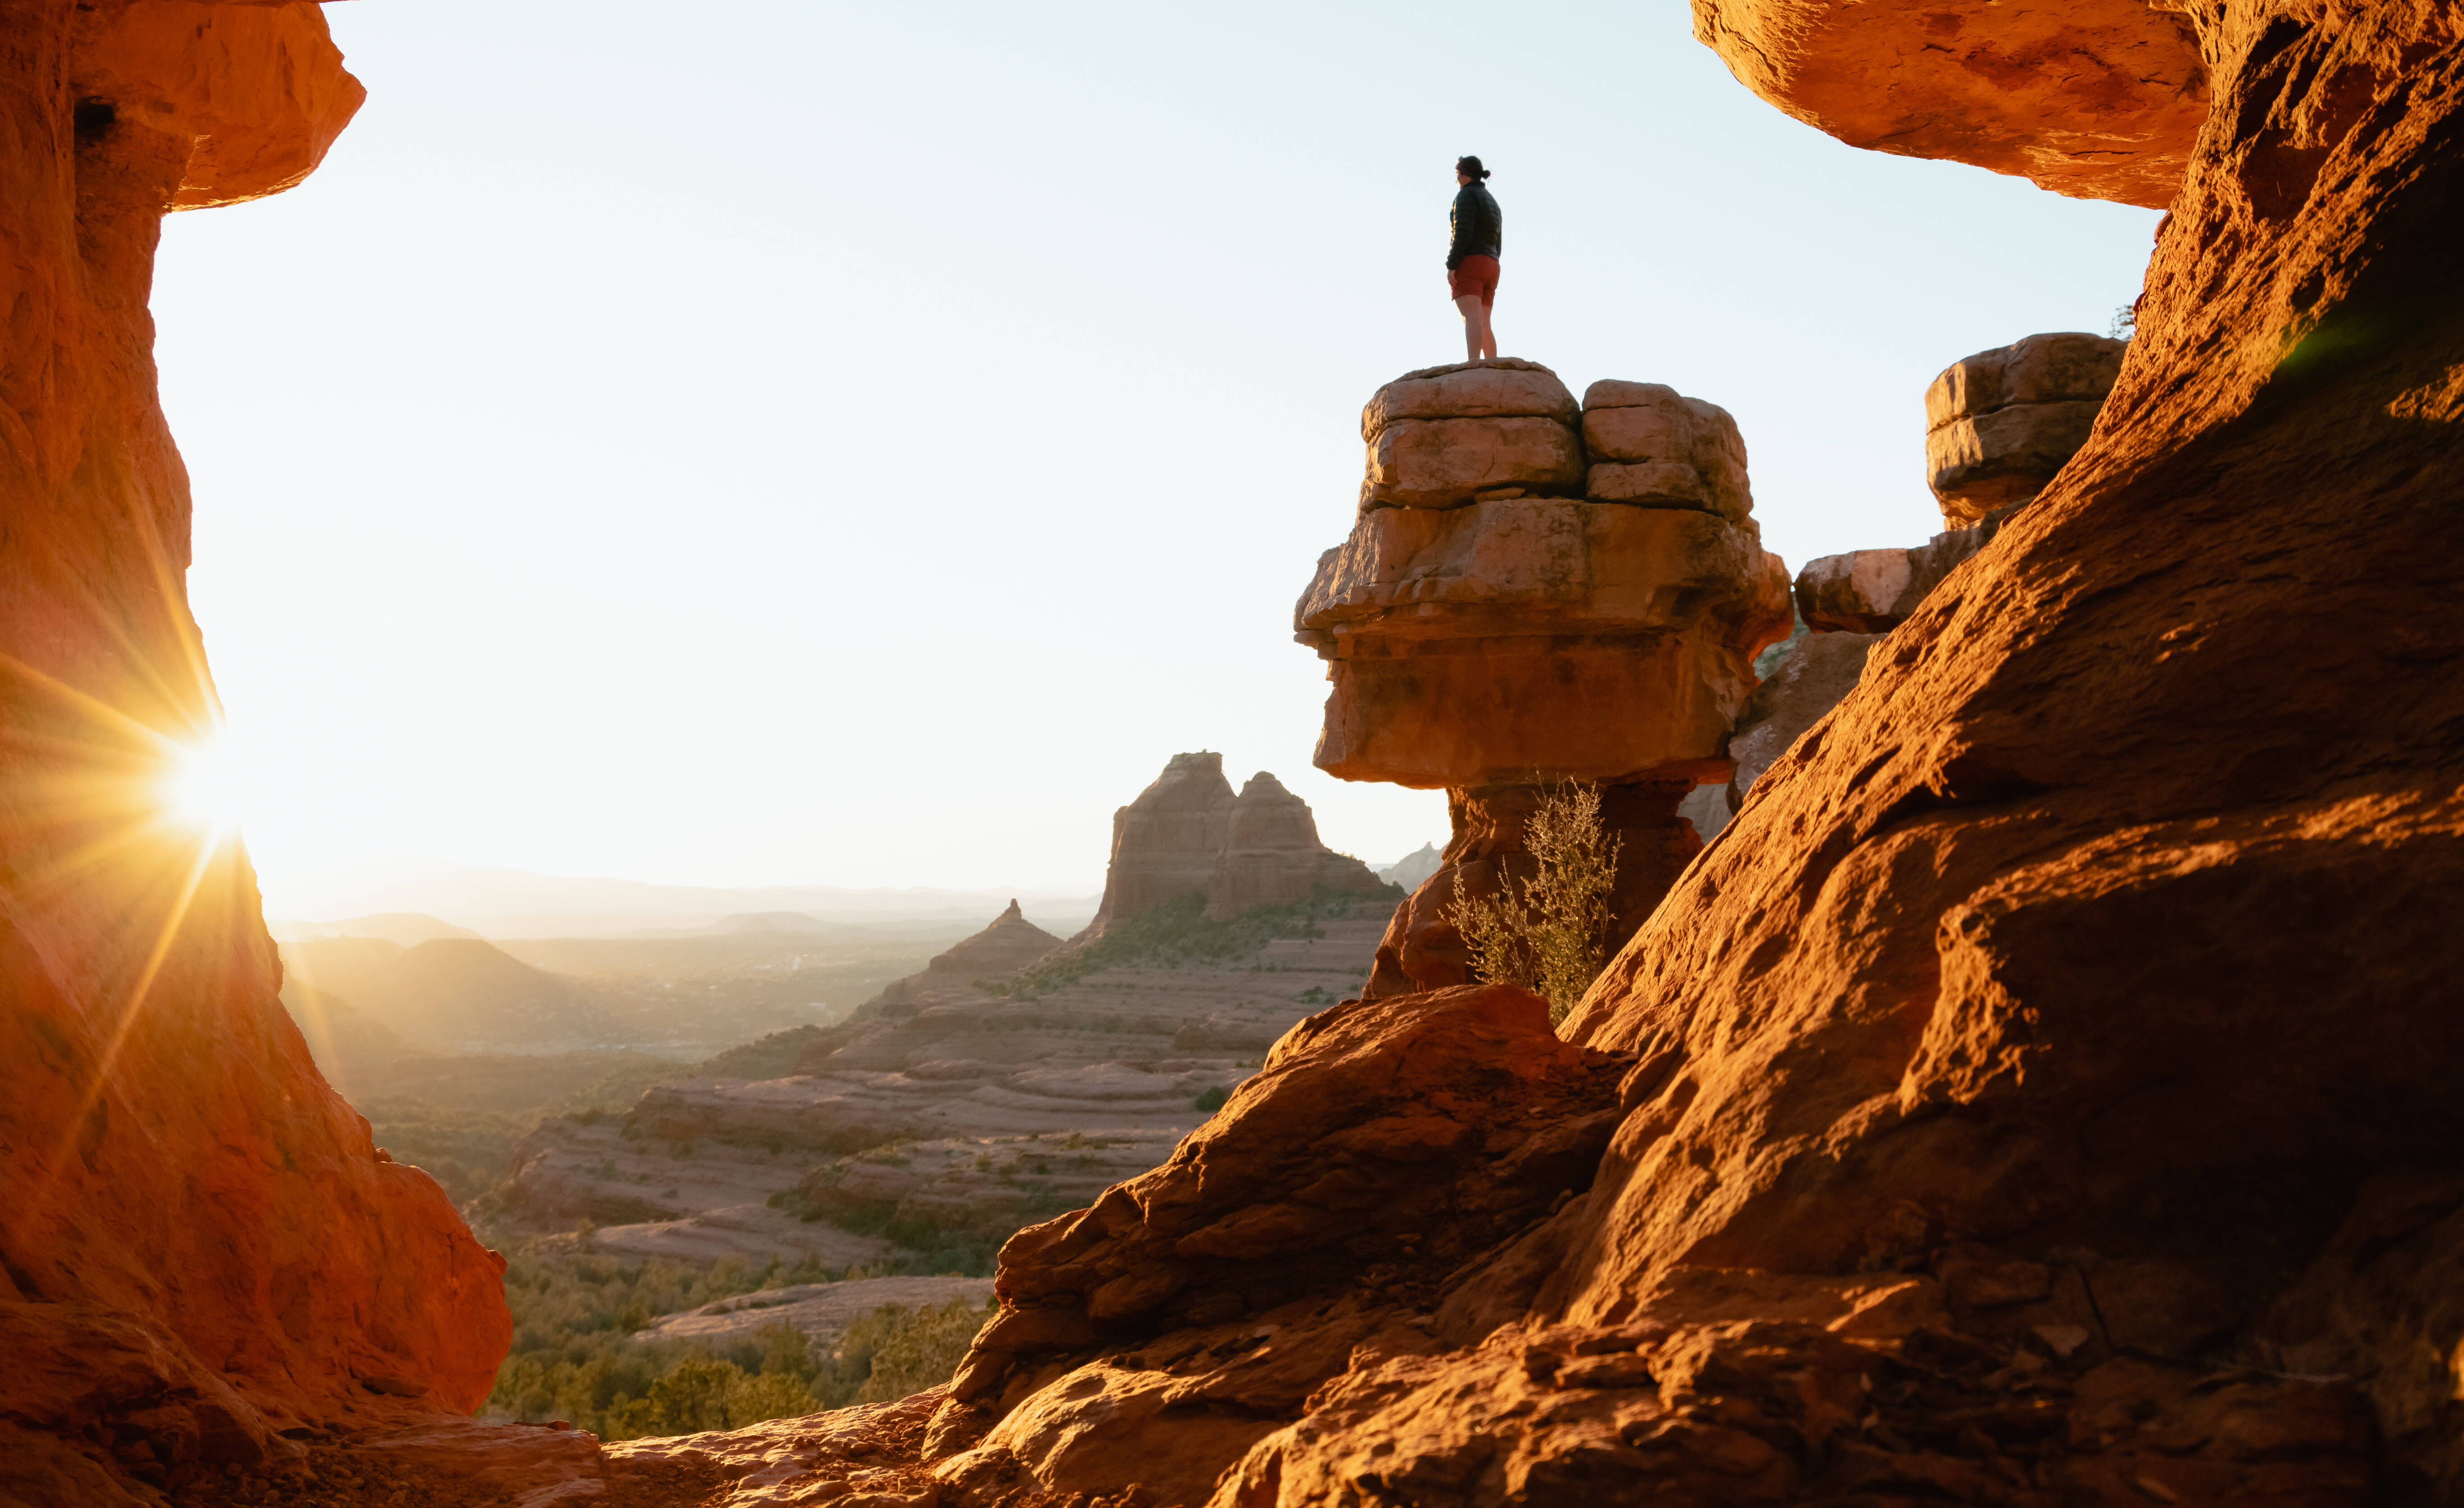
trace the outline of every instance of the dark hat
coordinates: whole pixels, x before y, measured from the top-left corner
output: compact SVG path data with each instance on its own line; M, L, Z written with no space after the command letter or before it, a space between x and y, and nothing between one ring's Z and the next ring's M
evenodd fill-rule
M1480 158L1475 155L1467 155L1457 159L1456 171L1477 180L1484 180L1490 176L1489 170L1484 167Z

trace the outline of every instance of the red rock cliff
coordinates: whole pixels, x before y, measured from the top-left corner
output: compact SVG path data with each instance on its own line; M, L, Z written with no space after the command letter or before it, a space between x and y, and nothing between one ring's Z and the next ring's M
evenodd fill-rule
M0 2L0 1457L38 1501L118 1501L111 1475L153 1480L185 1460L245 1460L284 1445L273 1431L390 1408L475 1406L509 1336L495 1256L478 1247L434 1181L372 1148L365 1124L322 1081L276 997L278 969L247 861L234 843L166 820L160 787L182 748L210 737L217 707L185 594L189 508L186 476L156 402L147 296L161 215L289 188L312 169L362 99L313 4Z

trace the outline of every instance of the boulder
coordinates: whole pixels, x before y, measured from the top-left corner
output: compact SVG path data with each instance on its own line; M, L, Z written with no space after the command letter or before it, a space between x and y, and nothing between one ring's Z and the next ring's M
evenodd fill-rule
M1582 431L1589 466L1584 493L1591 500L1654 507L1696 508L1742 524L1752 509L1744 443L1731 415L1718 406L1683 396L1664 385L1605 380L1594 383L1585 393Z
M1946 518L1955 528L2035 497L2087 440L2119 371L2127 344L2080 332L2034 335L2013 344L1970 356L1939 375L1926 392L1928 478Z
M1946 532L1923 546L1861 550L1814 559L1797 575L1794 590L1797 614L1813 630L1867 634L1884 632L1908 618L1951 570L1982 548L1988 533L1982 527Z
M1495 358L1411 371L1379 388L1363 410L1361 430L1363 441L1374 442L1389 422L1409 419L1526 416L1548 417L1572 427L1579 420L1580 410L1570 391L1549 367L1517 359Z
M1328 658L1333 688L1315 763L1339 777L1430 787L1487 786L1538 772L1595 781L1661 778L1707 769L1751 686L1752 654L1786 632L1789 616L1784 567L1751 530L1702 512L1517 498L1444 512L1380 510L1362 516L1343 548L1329 553L1296 610L1297 637Z
M1449 790L1454 830L1441 863L1397 913L1367 988L1373 998L1463 983L1467 978L1463 942L1445 918L1462 883L1464 895L1485 898L1533 862L1521 847L1526 819L1551 781L1576 780L1605 787L1609 824L1623 843L1614 933L1620 942L1700 846L1676 806L1698 784L1726 780L1724 743L1754 682L1753 658L1767 645L1786 635L1793 617L1780 559L1762 550L1734 420L1661 384L1595 382L1585 394L1581 436L1569 451L1592 495L1584 500L1529 494L1566 487L1569 477L1485 491L1461 471L1446 508L1365 507L1348 540L1324 557L1295 610L1296 637L1327 660L1331 687L1315 762L1331 774ZM1418 424L1557 425L1551 417L1420 420L1394 416L1435 411L1441 401L1424 373L1382 388L1363 425L1375 435L1366 499L1392 497L1377 447ZM1507 388L1507 375L1481 366L1445 370L1490 410L1554 403L1561 389ZM1532 383L1539 368L1516 369L1516 384Z

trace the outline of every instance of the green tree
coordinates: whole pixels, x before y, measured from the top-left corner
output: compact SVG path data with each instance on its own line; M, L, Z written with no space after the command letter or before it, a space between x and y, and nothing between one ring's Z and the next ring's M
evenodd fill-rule
M1504 876L1497 895L1476 898L1467 893L1462 869L1456 871L1454 902L1445 915L1463 938L1479 979L1525 987L1548 1000L1551 1023L1562 1022L1604 966L1612 917L1611 901L1621 840L1605 832L1597 786L1561 781L1546 789L1526 827L1525 844L1535 868L1528 880Z

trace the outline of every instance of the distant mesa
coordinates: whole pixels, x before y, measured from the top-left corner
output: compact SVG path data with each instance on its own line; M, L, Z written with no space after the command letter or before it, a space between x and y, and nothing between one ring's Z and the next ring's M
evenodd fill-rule
M1429 843L1391 865L1385 866L1375 872L1381 879L1406 890L1416 889L1437 872L1443 864L1442 854L1437 845Z
M1265 771L1255 773L1236 796L1223 772L1221 753L1194 752L1173 755L1162 773L1134 801L1116 811L1106 892L1096 916L1080 937L1090 940L1122 922L1198 892L1206 898L1205 917L1219 920L1257 906L1296 901L1322 891L1375 896L1385 885L1363 862L1324 847L1308 804Z

